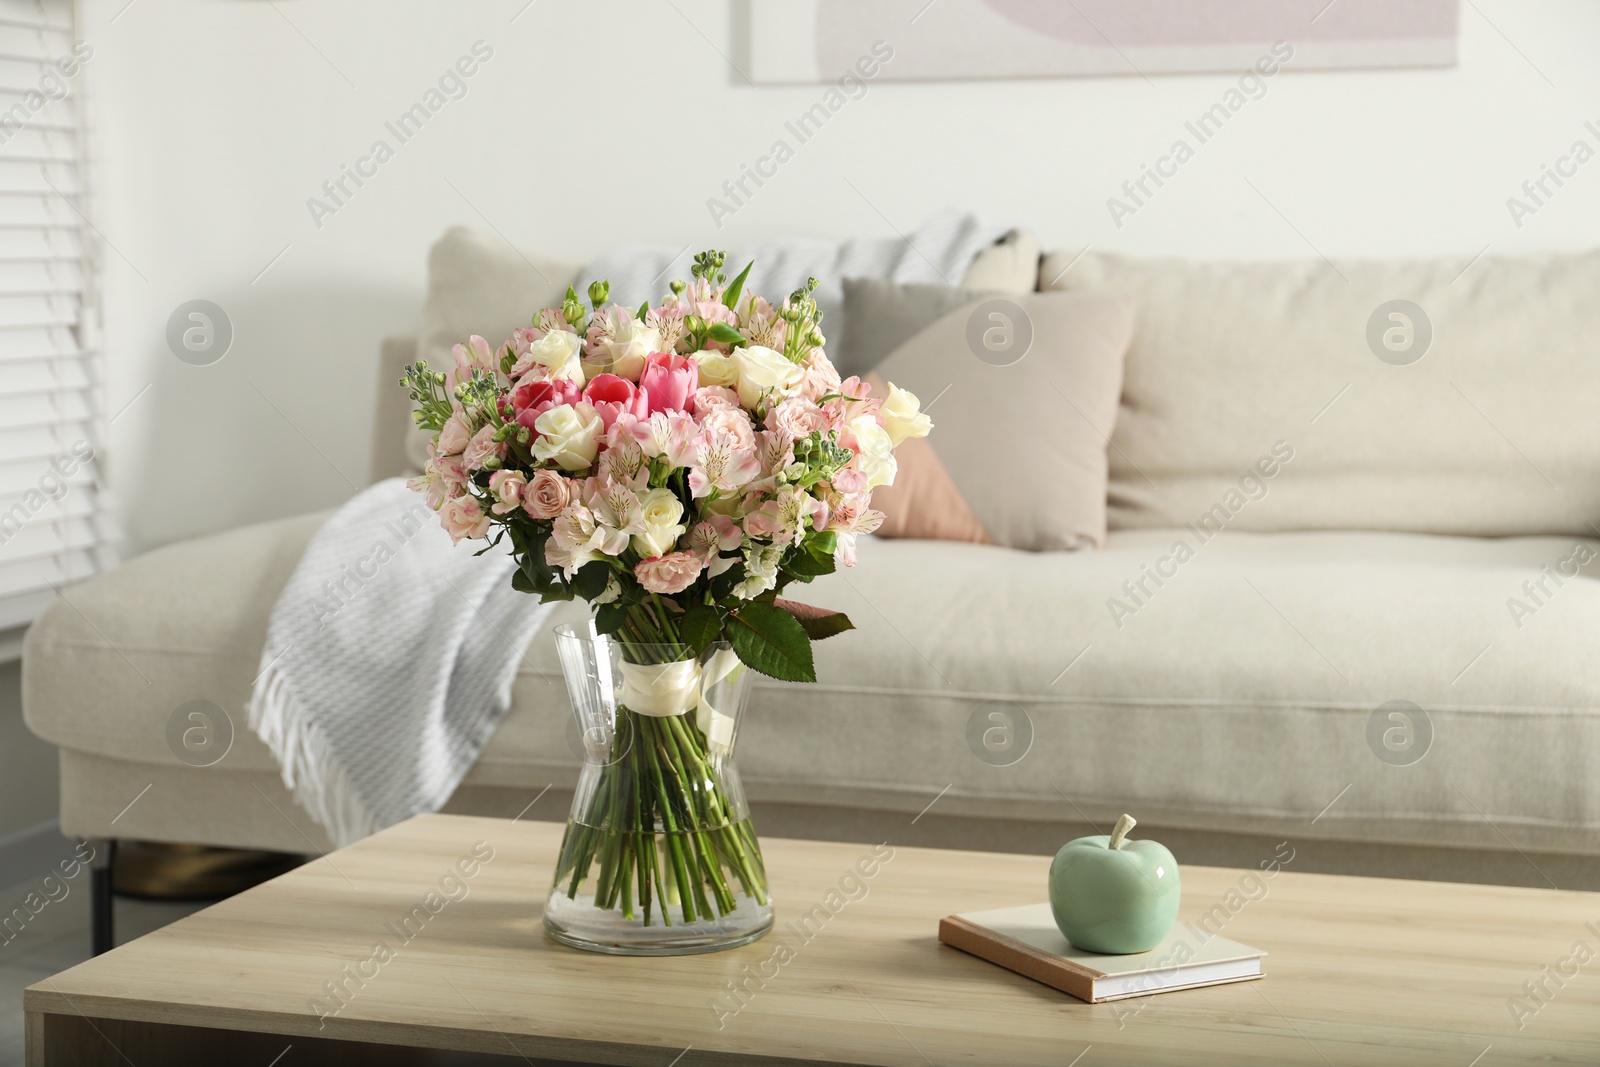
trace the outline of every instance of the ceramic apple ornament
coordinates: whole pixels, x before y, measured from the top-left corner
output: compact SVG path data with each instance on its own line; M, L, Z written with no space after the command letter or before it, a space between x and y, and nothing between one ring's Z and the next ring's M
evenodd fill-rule
M1108 954L1126 954L1148 951L1162 942L1174 923L1181 898L1179 870L1171 851L1155 841L1126 839L1136 821L1131 815L1122 814L1110 835L1087 836L1068 842L1056 855L1050 870L1050 899L1055 922L1064 936L1077 948Z

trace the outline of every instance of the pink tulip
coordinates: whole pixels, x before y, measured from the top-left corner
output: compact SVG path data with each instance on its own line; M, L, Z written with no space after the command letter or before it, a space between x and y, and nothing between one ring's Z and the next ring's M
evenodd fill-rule
M536 419L551 408L567 404L574 404L583 398L577 382L565 380L536 380L526 377L511 392L511 404L519 424L533 430Z
M593 378L583 392L583 398L593 405L602 419L608 431L622 414L644 419L649 413L647 397L645 391L626 379L610 373L600 373Z
M648 355L640 380L641 389L648 394L648 410L651 415L659 411L688 411L690 400L694 396L699 380L698 365L690 358L670 353L656 352Z

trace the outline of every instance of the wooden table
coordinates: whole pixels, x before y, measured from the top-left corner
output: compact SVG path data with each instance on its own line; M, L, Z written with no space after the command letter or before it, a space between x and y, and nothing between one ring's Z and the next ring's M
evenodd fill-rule
M1041 900L1047 858L879 847L784 840L764 842L780 923L773 936L735 951L664 959L603 958L559 946L544 937L539 916L562 828L553 824L426 815L340 851L29 988L25 999L30 1067L204 1063L288 1066L316 1063L580 1063L691 1067L714 1064L1030 1065L1185 1064L1471 1065L1600 1062L1600 957L1579 966L1571 957L1579 941L1600 954L1600 894L1296 874L1293 861L1269 879L1241 870L1185 867L1182 920L1200 921L1270 953L1265 980L1090 1006L936 942L941 915ZM1523 983L1554 973L1544 1005L1527 997Z

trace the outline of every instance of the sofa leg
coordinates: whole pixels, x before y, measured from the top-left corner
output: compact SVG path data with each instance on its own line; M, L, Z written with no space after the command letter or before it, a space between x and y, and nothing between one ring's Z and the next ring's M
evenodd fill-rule
M116 839L91 839L89 843L93 849L93 857L90 862L91 916L91 939L92 955L99 956L114 947L114 921L112 869L116 850Z

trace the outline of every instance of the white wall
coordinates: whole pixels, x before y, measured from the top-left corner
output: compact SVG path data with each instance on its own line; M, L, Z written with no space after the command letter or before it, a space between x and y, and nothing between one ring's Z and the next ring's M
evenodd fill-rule
M1580 0L1477 0L1462 7L1461 65L1451 70L1282 74L1139 213L1114 227L1105 202L1233 83L1227 76L876 85L845 109L718 232L704 202L782 134L782 124L820 98L821 87L750 88L718 53L740 58L732 0L549 0L443 4L425 1L84 0L100 189L98 224L108 240L106 317L112 411L151 386L114 425L113 462L132 550L255 520L335 505L366 479L377 339L418 324L428 243L449 224L492 225L525 252L578 261L624 240L713 247L794 231L833 237L905 229L939 206L960 206L1036 228L1048 245L1221 258L1326 255L1376 256L1589 247L1600 243L1600 162L1592 163L1519 231L1504 201L1567 149L1600 114L1600 69L1593 62L1600 6ZM316 228L305 203L480 38L495 50L460 100L450 103L335 215ZM232 351L214 367L184 366L165 348L164 326L173 307L200 296L224 306L237 331Z

